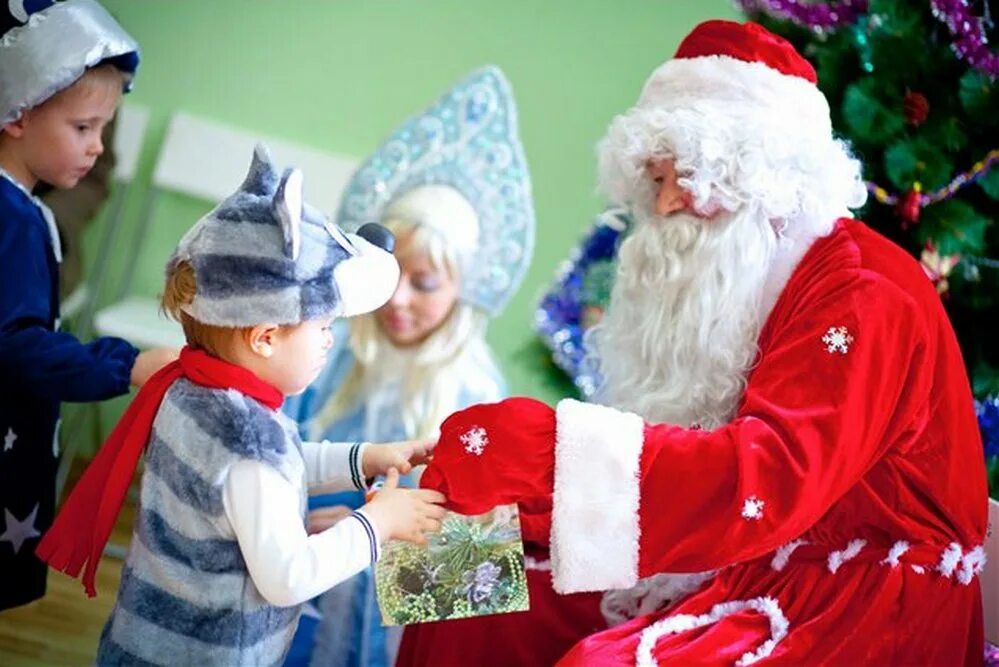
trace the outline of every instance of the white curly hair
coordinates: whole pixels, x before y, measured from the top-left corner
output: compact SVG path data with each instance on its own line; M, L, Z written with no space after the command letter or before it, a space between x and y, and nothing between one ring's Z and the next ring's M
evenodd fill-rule
M838 218L863 205L866 199L860 164L833 134L826 99L811 82L753 63L722 56L671 60L654 72L635 107L614 119L599 148L600 189L612 202L628 207L636 219L635 231L623 244L609 312L589 339L605 382L597 399L654 420L713 428L730 420L744 389L746 376L758 352L756 339L780 292L797 263L814 240L831 232ZM651 161L673 159L681 187L691 194L692 210L661 217L653 210L656 187L646 169Z

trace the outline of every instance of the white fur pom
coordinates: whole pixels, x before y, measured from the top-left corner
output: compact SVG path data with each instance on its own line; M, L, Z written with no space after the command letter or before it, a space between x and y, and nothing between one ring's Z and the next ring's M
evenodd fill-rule
M855 557L862 549L866 544L866 540L862 539L855 539L850 541L845 549L831 552L828 558L828 568L831 573L836 573L843 563Z
M986 554L982 546L977 546L970 551L961 558L960 568L957 574L957 578L960 583L964 585L968 585L974 576L980 573L983 569L987 560Z
M909 550L910 546L908 542L904 540L899 540L893 544L886 558L881 561L881 564L889 565L890 567L895 568L899 566L899 559L905 552Z
M771 562L772 569L776 571L782 571L786 566L793 552L800 546L801 546L809 543L803 539L797 539L780 547L775 551L775 555Z
M942 553L940 562L936 568L943 576L948 578L952 576L955 570L961 561L962 555L962 550L959 544L952 542Z

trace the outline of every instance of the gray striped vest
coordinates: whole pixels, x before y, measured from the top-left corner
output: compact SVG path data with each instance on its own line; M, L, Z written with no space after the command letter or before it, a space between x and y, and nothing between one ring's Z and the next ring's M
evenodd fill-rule
M293 422L235 391L203 388L181 378L170 387L156 416L146 454L139 510L115 608L102 633L97 659L98 665L272 665L281 663L297 625L301 606L281 608L264 601L252 582L223 507L223 486L230 465L248 459L269 464L300 489L303 521L306 509L306 480L299 436Z

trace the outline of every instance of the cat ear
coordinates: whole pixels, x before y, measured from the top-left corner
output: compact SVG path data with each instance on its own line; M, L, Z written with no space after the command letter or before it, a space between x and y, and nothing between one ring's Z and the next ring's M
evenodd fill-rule
M274 211L280 222L285 242L284 247L285 254L293 260L297 260L300 248L300 226L303 208L303 176L301 171L297 169L289 169L282 178L278 186L273 202Z
M258 142L255 146L251 164L239 190L261 196L267 196L275 191L278 176L269 152L265 145Z

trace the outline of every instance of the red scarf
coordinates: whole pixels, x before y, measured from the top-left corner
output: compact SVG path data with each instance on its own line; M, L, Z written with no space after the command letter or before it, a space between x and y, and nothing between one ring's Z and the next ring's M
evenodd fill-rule
M198 385L215 389L234 389L275 410L281 406L284 396L274 387L264 382L249 370L211 356L202 351L186 347L181 350L179 359L161 368L145 383L71 493L52 525L36 548L37 556L52 567L76 578L85 563L83 583L89 598L96 595L94 583L98 563L125 498L134 471L151 435L153 422L165 394L174 381L183 377Z

